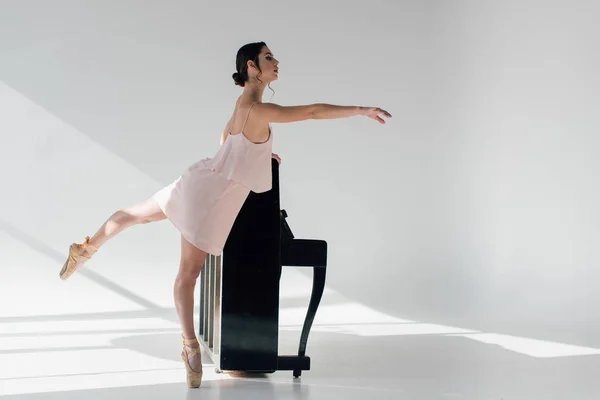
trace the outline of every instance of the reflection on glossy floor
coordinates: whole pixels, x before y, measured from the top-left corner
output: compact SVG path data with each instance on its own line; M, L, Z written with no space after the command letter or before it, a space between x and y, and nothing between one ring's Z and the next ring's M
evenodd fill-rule
M12 398L43 399L177 399L364 399L596 399L600 389L596 374L600 365L600 349L471 330L467 327L453 327L398 318L346 299L328 289L325 294L310 337L307 353L312 358L312 368L299 379L293 379L291 371L255 376L233 376L215 373L210 360L205 356L205 379L200 389L186 389L184 366L180 359L180 332L174 309L165 305L167 301L155 297L152 302L133 290L136 280L118 275L118 266L97 271L91 269L74 277L67 283L58 280L57 260L41 256L27 261L36 263L37 279L32 281L27 268L18 268L18 262L5 251L0 272L3 293L0 316L0 394ZM282 282L280 354L295 354L310 290L310 277L292 269L285 271ZM28 250L15 241L9 246L13 254ZM12 241L8 236L2 236L2 244Z

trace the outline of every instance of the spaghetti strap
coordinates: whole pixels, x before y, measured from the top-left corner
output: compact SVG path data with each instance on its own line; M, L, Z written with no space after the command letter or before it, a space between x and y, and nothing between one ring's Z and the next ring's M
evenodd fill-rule
M244 131L245 126L249 116L250 112L252 108L256 103L257 102L253 102L248 112L245 120L240 132L243 133Z

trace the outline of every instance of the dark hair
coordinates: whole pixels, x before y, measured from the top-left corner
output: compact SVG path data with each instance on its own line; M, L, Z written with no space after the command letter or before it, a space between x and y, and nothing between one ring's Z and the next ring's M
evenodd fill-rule
M238 51L236 57L236 68L237 72L233 73L232 77L236 85L243 87L249 79L247 62L250 60L254 62L259 72L257 78L261 83L260 76L262 72L259 65L259 55L263 47L267 46L265 42L255 42L253 43L249 43L241 47ZM268 87L274 92L270 86Z

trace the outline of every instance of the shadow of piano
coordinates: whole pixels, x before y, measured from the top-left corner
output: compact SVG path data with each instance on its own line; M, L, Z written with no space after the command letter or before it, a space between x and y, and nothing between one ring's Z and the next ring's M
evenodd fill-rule
M287 213L280 209L279 166L276 160L272 160L272 189L264 193L250 193L235 221L221 256L208 255L200 275L200 296L199 341L216 366L216 371L237 371L259 373L270 373L280 370L292 370L295 377L299 377L302 370L310 370L310 359L306 354L308 338L325 286L327 253L327 243L322 240L296 239L286 221ZM282 267L309 267L313 269L313 287L302 331L297 355L278 355L278 343L280 283Z

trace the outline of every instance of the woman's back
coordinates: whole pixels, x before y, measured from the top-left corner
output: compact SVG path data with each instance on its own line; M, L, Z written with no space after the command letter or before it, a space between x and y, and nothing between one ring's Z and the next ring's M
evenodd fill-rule
M268 141L271 134L271 128L269 123L262 120L258 117L256 112L253 112L253 108L259 103L246 100L239 98L231 118L231 123L228 130L229 135L243 134L248 140L254 143L260 144Z
M265 141L255 142L257 133L254 137L250 136L249 132L259 132L257 128L253 131L248 130L247 121L256 102L254 102L248 108L242 118L237 114L233 116L231 126L235 127L239 126L239 131L228 130L226 139L213 158L207 158L200 161L201 165L208 167L211 171L216 172L227 179L242 184L257 193L264 192L271 189L271 179L272 136L270 127L267 123L267 137ZM240 124L235 123L241 118Z

